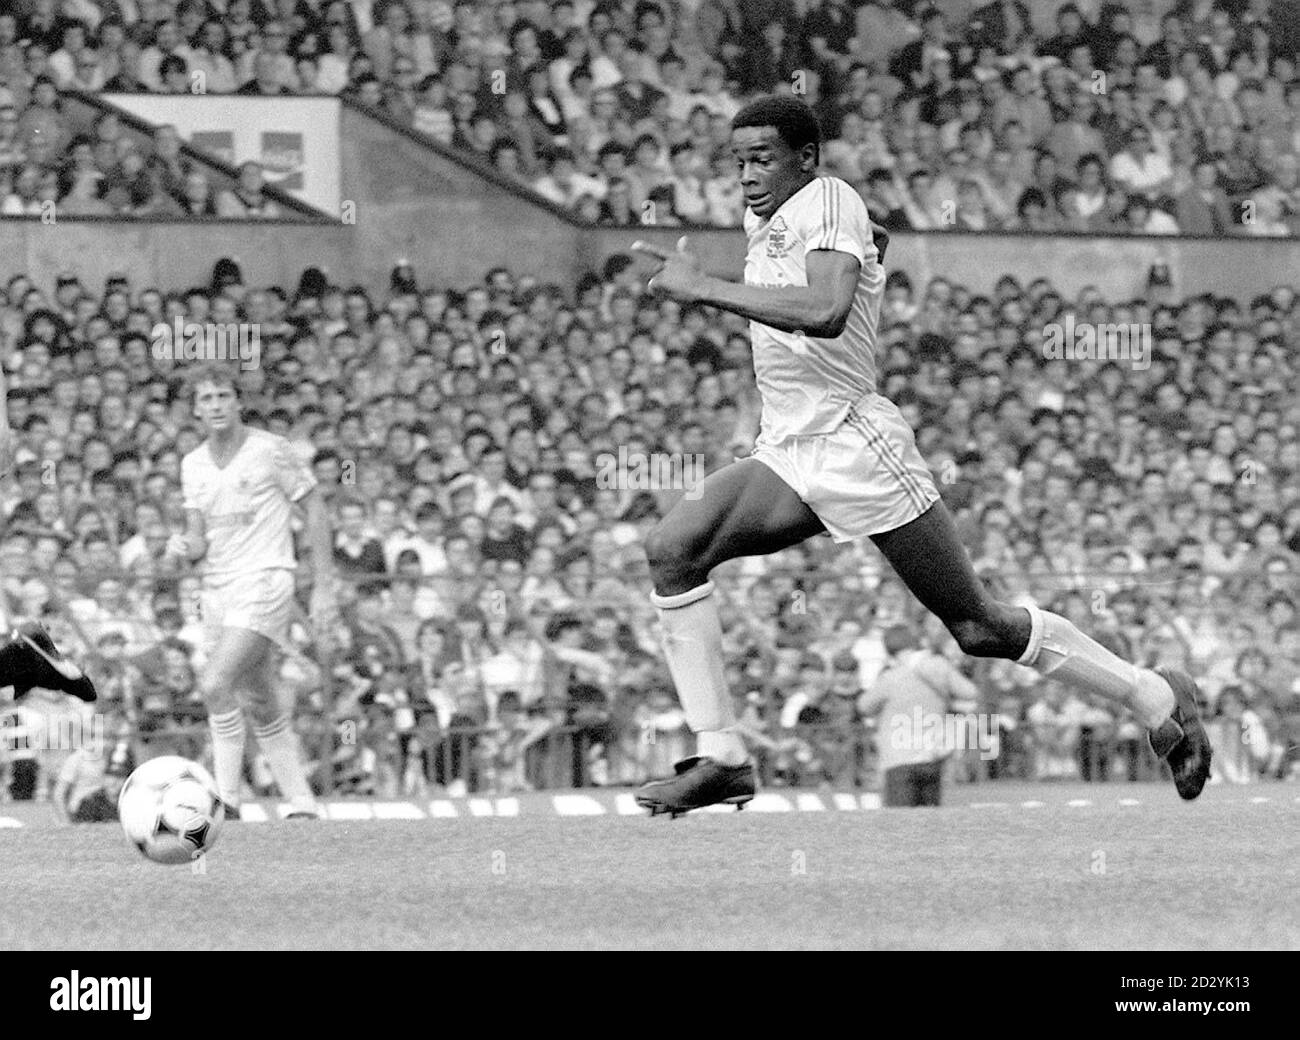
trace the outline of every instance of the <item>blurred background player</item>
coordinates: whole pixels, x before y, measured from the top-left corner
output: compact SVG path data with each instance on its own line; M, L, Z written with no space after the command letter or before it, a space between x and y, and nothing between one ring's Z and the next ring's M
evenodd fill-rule
M182 459L181 474L187 529L168 538L167 553L191 561L202 560L202 616L210 643L207 665L199 681L213 741L214 773L228 816L238 818L246 733L244 711L246 707L259 744L282 795L291 803L290 819L320 816L306 774L290 711L280 700L279 668L293 608L295 559L291 522L294 503L302 505L313 567L312 619L318 633L330 632L333 621L333 569L327 513L312 473L284 437L243 425L233 371L216 363L201 365L190 378L195 411L207 438Z
M647 286L655 294L721 309L749 318L753 364L762 401L761 431L752 455L710 474L692 499L681 499L645 543L670 669L691 728L698 733L697 756L678 763L676 776L644 785L635 797L649 812L674 815L715 802L742 805L753 797L757 780L735 720L724 671L721 623L709 576L714 567L732 558L770 554L828 530L838 543L869 536L918 600L942 621L964 651L974 656L1007 658L1130 709L1148 730L1153 751L1169 762L1180 796L1197 797L1209 775L1210 745L1198 715L1196 683L1175 668L1154 671L1125 662L1057 614L997 602L978 578L906 420L896 405L876 391L875 347L885 280L881 251L862 198L845 180L817 174L822 133L812 109L795 97L770 95L747 104L732 120L731 143L747 208L744 219L748 245L743 284L707 276L683 235L674 253L638 241L632 247L661 261Z
M926 727L931 720L941 720L956 707L972 705L978 699L978 689L953 663L934 651L922 647L912 627L902 624L889 627L883 639L890 661L871 688L872 708L880 713L877 728L877 760L882 779L883 804L888 807L940 806L945 761L957 749L948 744L949 729L945 726Z
M123 726L116 739L88 743L72 752L61 767L50 800L56 816L62 823L110 822L119 820L117 802L122 786L134 767L129 740L129 729Z

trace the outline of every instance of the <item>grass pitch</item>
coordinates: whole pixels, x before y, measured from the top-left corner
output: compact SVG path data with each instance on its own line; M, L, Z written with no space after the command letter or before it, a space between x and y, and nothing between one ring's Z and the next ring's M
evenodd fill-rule
M693 814L675 821L634 816L476 818L228 824L202 872L150 864L133 851L116 825L0 829L0 948L79 949L816 948L1119 949L1300 948L1294 867L1300 860L1300 790L1295 785L1207 790L1198 803L1181 804L1169 785L1054 786L988 785L950 790L950 805L938 810Z

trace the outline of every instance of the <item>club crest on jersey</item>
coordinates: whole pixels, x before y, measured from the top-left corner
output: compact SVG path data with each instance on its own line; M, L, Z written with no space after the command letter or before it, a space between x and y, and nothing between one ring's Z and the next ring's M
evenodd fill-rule
M767 236L767 243L766 254L768 258L781 258L785 256L789 249L788 235L789 229L783 217L778 215L773 222Z

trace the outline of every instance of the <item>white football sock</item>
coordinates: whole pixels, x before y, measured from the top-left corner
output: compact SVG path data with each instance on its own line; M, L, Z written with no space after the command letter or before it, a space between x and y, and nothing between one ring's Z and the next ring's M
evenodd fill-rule
M737 731L733 729L700 731L697 735L697 754L702 757L707 757L726 765L742 765L748 760L748 753L743 740Z
M697 753L729 766L743 764L748 757L743 741L734 728L736 721L725 677L721 625L716 603L712 597L713 583L707 582L699 587L674 596L662 596L652 592L651 598L663 626L665 656L689 726L698 735Z
M214 774L220 799L233 806L240 805L246 732L242 710L238 707L228 712L209 715L209 725L213 748Z
M1028 646L1017 662L1080 689L1125 705L1148 728L1155 728L1170 717L1175 705L1174 693L1168 683L1152 670L1138 667L1121 659L1078 629L1064 617L1036 607L1028 607L1031 619L1031 634Z
M289 715L285 714L268 724L255 726L254 732L282 796L290 801L295 809L315 807L315 799L306 778L299 746Z

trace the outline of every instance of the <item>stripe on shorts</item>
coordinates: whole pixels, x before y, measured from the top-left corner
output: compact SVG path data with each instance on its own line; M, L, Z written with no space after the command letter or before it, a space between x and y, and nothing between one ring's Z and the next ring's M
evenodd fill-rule
M930 503L919 480L907 470L906 466L877 426L854 409L849 409L848 418L865 436L869 446L873 448L888 472L897 480L918 510L924 510Z

